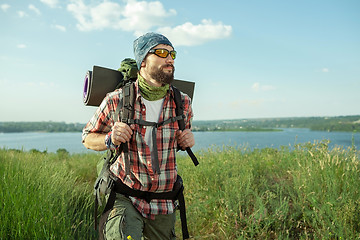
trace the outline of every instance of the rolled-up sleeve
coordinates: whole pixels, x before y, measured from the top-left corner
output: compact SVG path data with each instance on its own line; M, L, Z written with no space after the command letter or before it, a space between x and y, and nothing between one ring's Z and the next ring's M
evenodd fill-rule
M107 133L112 130L111 129L114 124L114 118L115 110L119 102L119 91L115 91L106 95L106 96L100 105L97 109L92 117L83 129L82 134L82 141L83 143L85 139L89 133Z

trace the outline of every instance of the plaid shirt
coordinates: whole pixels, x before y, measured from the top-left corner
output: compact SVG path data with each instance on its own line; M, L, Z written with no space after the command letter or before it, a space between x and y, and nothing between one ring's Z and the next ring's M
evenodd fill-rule
M132 188L138 190L152 192L166 192L171 191L175 182L177 177L176 152L176 146L177 146L175 134L179 128L177 120L176 122L164 125L157 128L156 139L157 144L160 169L160 174L155 174L152 169L150 148L145 141L145 136L146 128L136 125L133 135L129 143L130 169L130 174L126 176L125 171L124 157L122 153L111 167L111 171L127 185ZM105 133L109 132L114 124L114 119L119 119L118 116L114 116L119 101L122 97L122 89L117 89L106 96L94 115L83 130L83 141L88 133ZM142 199L130 197L133 204L144 217L153 219L155 215L162 214L169 214L174 212L175 208L172 200L168 200L154 199L149 203ZM171 117L176 116L175 109L176 107L172 88L170 88L165 98L159 120L159 122L166 120ZM141 97L137 82L135 84L136 93L134 118L146 120L146 109ZM191 105L191 99L186 95L181 92L181 97L183 102L185 119L185 125L187 129L191 129L191 120L193 116Z

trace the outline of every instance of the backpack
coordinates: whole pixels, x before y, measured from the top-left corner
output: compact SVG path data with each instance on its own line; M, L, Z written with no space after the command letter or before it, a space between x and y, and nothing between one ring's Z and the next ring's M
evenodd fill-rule
M97 227L97 208L102 205L101 195L108 196L107 202L100 219L99 228L99 237L102 238L102 228L113 205L115 200L115 191L128 194L126 195L142 198L149 202L153 199L166 199L179 200L180 214L183 237L185 239L189 238L186 221L185 204L183 193L182 178L179 175L174 187L173 191L168 194L164 193L148 193L131 189L115 178L110 172L110 166L115 162L119 155L123 152L125 157L125 173L130 175L130 162L128 144L124 143L115 151L107 150L106 156L98 163L97 167L98 177L95 182L94 186L95 204L95 230ZM183 111L183 106L180 91L173 85L174 99L176 106L176 116L159 123L145 121L138 119L133 119L134 115L135 89L134 84L137 78L137 68L136 61L130 58L127 58L122 61L119 70L123 74L123 79L115 88L122 88L123 92L123 97L120 101L113 116L117 119L120 115L120 121L129 124L138 124L144 126L150 126L157 127L177 121L180 130L185 130L185 125ZM189 147L186 150L196 167L200 163ZM159 162L155 156L155 171L159 172ZM157 148L152 150L157 152ZM157 144L153 144L155 148Z

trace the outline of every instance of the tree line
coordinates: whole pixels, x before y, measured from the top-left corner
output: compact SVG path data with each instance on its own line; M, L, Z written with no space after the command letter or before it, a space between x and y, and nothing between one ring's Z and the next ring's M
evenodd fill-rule
M81 131L85 124L77 123L76 123L54 122L50 121L51 122L0 122L0 132L6 133L21 132L77 132Z
M304 117L282 118L270 118L248 119L218 120L209 120L205 121L193 120L193 131L275 131L282 128L307 128L316 131L337 131L360 132L360 115L354 115L352 116L320 117ZM17 132L81 132L85 124L83 123L75 123L55 122L50 121L46 122L0 122L0 132L6 133Z
M205 121L194 121L193 126L193 131L229 131L227 130L236 131L262 131L267 129L296 128L307 128L314 131L343 131L360 132L360 115L354 115L352 116L346 116L324 117L303 117L281 118L270 118L248 119L221 120Z

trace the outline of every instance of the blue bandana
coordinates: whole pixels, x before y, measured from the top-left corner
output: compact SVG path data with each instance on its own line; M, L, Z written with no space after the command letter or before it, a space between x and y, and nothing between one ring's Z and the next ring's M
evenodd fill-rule
M170 46L173 47L172 43L164 36L160 34L151 32L149 33L144 34L146 35L141 36L135 40L133 45L135 58L138 68L139 69L140 69L142 61L143 61L149 50L160 44L165 44Z

